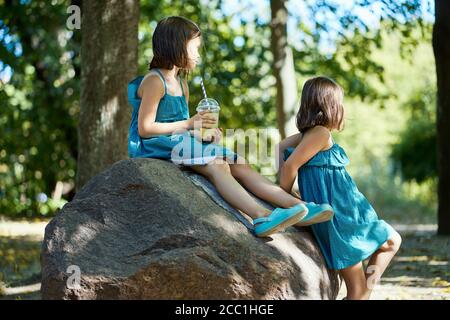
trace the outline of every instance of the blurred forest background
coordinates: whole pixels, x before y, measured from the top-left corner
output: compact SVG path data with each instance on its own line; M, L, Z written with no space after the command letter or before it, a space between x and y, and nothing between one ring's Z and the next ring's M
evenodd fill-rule
M292 50L295 73L296 98L306 78L320 74L335 78L345 89L346 129L335 137L348 152L351 160L350 170L363 190L381 211L396 211L400 218L418 210L434 222L436 209L436 158L435 145L436 75L431 40L434 19L433 4L425 1L406 1L402 4L380 1L351 1L344 6L338 1L293 1L286 3L289 17L287 21L288 43ZM2 1L0 27L1 112L0 117L0 213L14 217L29 217L50 216L74 194L78 152L77 130L80 108L80 59L81 31L69 30L66 25L70 1ZM197 22L204 33L203 64L190 76L191 114L201 97L199 76L204 75L208 93L222 104L221 126L225 128L277 128L276 87L271 46L271 14L269 2L253 1L144 1L140 3L138 73L145 74L152 55L151 36L158 20L169 15L183 15Z
M436 107L437 82L432 40L435 11L434 1L420 0L385 1L381 0L360 0L248 1L226 0L206 1L142 0L133 2L139 9L128 15L126 4L117 9L116 15L137 25L137 54L115 64L115 77L120 78L124 93L131 75L145 74L152 56L151 36L159 19L171 15L182 15L198 23L203 32L202 64L189 76L191 116L201 96L200 75L204 78L208 94L221 103L220 126L224 128L278 128L281 136L293 133L292 119L304 80L315 75L328 75L343 86L345 91L346 125L343 133L333 135L347 152L351 162L348 168L360 187L382 217L393 223L436 224L438 198ZM90 130L84 131L78 127L88 116L79 107L92 93L82 93L82 84L91 85L95 80L82 80L82 69L95 60L104 63L98 52L85 59L86 66L81 65L82 32L105 30L100 13L84 20L80 30L68 28L69 6L78 5L83 15L108 1L88 2L61 0L44 1L24 0L0 0L0 214L11 219L46 220L75 195L77 183L81 185L94 173L80 179L80 160L94 149L86 146L93 140ZM123 119L115 129L126 139L131 107L122 103L121 107ZM106 48L120 43L133 48L135 38L113 38ZM99 161L101 167L93 168L96 172L127 154L124 144L121 153L111 163ZM275 171L265 170L264 174L275 180ZM116 32L110 23L110 36Z

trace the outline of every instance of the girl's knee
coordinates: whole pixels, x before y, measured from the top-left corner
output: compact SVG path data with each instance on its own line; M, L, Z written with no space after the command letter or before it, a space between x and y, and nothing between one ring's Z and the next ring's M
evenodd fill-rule
M393 249L396 251L398 251L400 248L402 242L402 238L399 233L396 232L393 238L392 237L392 241Z
M251 166L247 163L243 163L241 164L234 164L230 165L230 169L232 174L235 178L240 178L244 176L248 171L248 170L252 170Z
M207 172L212 175L219 174L231 174L231 172L230 165L225 161L218 159L220 160L215 160L208 164L207 165L208 169Z
M402 239L399 233L397 232L395 232L386 242L384 245L385 250L388 251L392 251L397 252L400 248L402 241Z

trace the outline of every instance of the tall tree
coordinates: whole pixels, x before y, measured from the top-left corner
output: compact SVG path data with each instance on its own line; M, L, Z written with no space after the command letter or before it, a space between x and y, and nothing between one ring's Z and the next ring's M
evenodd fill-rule
M287 26L288 12L286 6L286 0L271 0L271 49L273 56L273 72L276 79L276 87L277 91L276 98L277 123L281 138L283 139L287 136L296 132L295 121L295 114L297 107L297 84L292 50L287 41Z
M437 122L438 175L439 179L438 186L438 234L445 235L450 235L450 145L449 141L450 137L450 128L449 124L450 120L450 44L448 40L450 39L450 2L443 0L435 0L435 10L436 14L435 23L433 31L433 46L436 64L437 80L437 112L436 116Z
M137 67L139 8L139 0L116 1L104 0L97 1L83 1L83 8L81 30L82 34L81 57L81 100L78 133L79 149L76 188L80 188L94 175L106 167L119 160L127 157L127 130L130 119L130 112L127 100L127 84L137 73Z

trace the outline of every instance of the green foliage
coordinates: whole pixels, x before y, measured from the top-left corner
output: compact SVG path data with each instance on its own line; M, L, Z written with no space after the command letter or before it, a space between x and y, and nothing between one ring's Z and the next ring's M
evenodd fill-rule
M375 101L383 106L384 101L391 97L385 86L385 70L381 62L373 59L372 52L380 50L386 42L382 39L388 34L399 34L400 54L403 59L411 58L417 45L423 40L431 41L430 23L423 22L426 14L423 10L421 1L375 1L357 0L351 5L326 1L314 1L305 3L308 18L306 22L298 18L298 28L303 31L300 40L295 46L296 50L294 54L297 69L302 76L322 74L330 76L340 83L349 97L357 97L362 100ZM355 12L370 12L371 17L378 17L380 25L376 27L369 25L366 20L367 16ZM323 38L331 38L332 43L327 43L323 50ZM306 24L311 21L316 22Z
M344 103L346 112L345 121L345 129L340 133L335 135L335 139L343 146L350 158L350 165L348 169L357 182L359 188L367 197L381 216L400 223L408 214L408 220L415 223L435 223L436 205L436 179L429 175L425 180L407 179L403 170L404 166L416 168L433 168L435 152L428 152L423 149L434 149L434 143L423 142L434 133L436 83L431 44L428 40L432 29L428 27L429 33L416 45L413 61L403 58L400 32L381 34L382 40L380 48L374 50L368 58L383 67L384 83L380 84L376 78L367 76L366 80L370 86L385 94L386 98L362 101L358 98L346 96ZM413 153L402 158L404 165L392 154L398 154L398 149ZM411 133L412 127L422 128ZM417 36L416 31L411 31L412 36Z
M71 182L74 178L77 153L77 133L76 126L79 107L79 39L77 34L66 29L65 22L67 17L66 10L71 1L54 1L52 5L44 5L40 1L14 2L7 1L0 8L0 33L1 61L13 69L12 79L0 90L1 111L0 120L0 213L12 215L22 214L27 216L42 215L54 212L59 205L48 199L57 181ZM48 195L39 201L37 196L42 193Z
M222 1L202 1L190 0L188 1L166 1L159 4L157 15L152 15L153 1L142 1L143 11L140 26L141 35L140 46L140 57L146 57L139 60L141 74L145 73L152 56L151 45L151 36L158 20L169 15L181 15L192 20L197 23L202 31L203 50L201 51L202 63L189 77L190 95L190 112L194 115L196 105L202 98L202 93L198 77L203 76L208 95L215 98L221 104L221 126L225 128L245 128L273 126L277 120L274 105L275 92L274 87L274 78L271 74L270 57L270 29L268 25L259 23L256 18L250 21L242 20L240 26L236 28L230 27L233 17L224 15L222 11Z
M436 92L435 88L424 88L424 92L419 92L407 103L406 107L411 114L405 129L400 135L400 142L393 146L392 157L396 164L396 171L402 174L403 178L409 181L423 182L429 179L435 179L437 176L437 161L435 111L434 111Z
M0 58L4 69L7 65L13 69L12 79L0 89L1 112L0 117L0 214L37 216L53 214L72 194L67 194L60 201L50 197L59 180L70 186L75 177L77 153L77 121L79 110L80 30L69 31L66 27L67 7L79 1L57 0L50 4L39 1L0 1ZM388 70L397 69L397 61L393 66L383 63L385 58L392 58L390 53L384 53L381 60L371 54L398 42L402 43L403 60L424 40L429 42L430 28L420 17L420 1L405 1L396 2L382 1L382 28L378 29L365 25L364 21L350 9L345 11L330 1L307 1L305 10L313 24L306 25L293 10L289 13L298 19L300 39L291 43L294 47L295 68L301 84L305 77L318 74L330 75L343 85L347 96L355 106L354 110L364 110L364 116L381 122L367 124L371 128L378 128L379 136L356 125L341 138L351 145L361 177L371 174L369 150L380 159L389 159L391 145L399 142L397 138L404 124L406 109L391 108L402 104L424 85L413 82L409 73L423 63L404 69L393 77ZM221 105L221 127L229 128L276 127L275 98L275 80L272 74L272 56L270 50L270 26L252 6L248 5L248 11L255 11L251 18L240 13L224 14L225 1L174 0L158 1L142 0L139 30L139 74L145 74L152 55L151 37L158 20L168 15L182 15L198 23L203 33L202 65L189 76L191 115L202 96L198 76L203 75L208 95L217 99ZM330 45L337 49L330 53L320 50L320 39L327 34L337 34ZM387 41L380 30L396 31L398 38ZM332 14L326 23L319 21L317 15L328 11ZM395 117L396 129L385 125L387 117ZM358 6L369 7L378 1L355 1ZM427 55L425 62L432 65L432 59ZM355 146L358 139L367 139ZM412 138L405 133L403 140ZM411 87L415 90L404 90Z

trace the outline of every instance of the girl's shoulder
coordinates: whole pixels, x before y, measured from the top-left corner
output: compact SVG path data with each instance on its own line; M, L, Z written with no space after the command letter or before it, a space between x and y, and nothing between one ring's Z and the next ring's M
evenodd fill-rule
M311 134L320 135L326 137L332 136L331 135L330 130L324 126L318 125L317 125L307 130L305 134Z
M301 142L303 135L301 132L298 132L298 133L291 135L280 141L280 147L283 149L290 147L294 147L298 145Z
M138 88L137 93L140 98L142 98L145 91L146 92L159 93L162 97L164 96L166 88L164 79L155 71L149 71L143 78Z
M305 132L304 136L312 136L317 141L321 144L323 144L323 149L322 147L321 151L329 149L333 146L334 143L332 137L331 133L329 129L323 126L319 125L313 127Z

